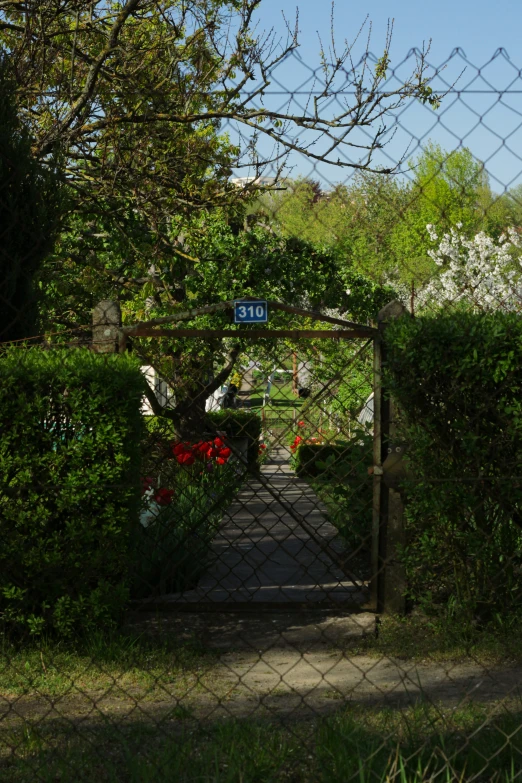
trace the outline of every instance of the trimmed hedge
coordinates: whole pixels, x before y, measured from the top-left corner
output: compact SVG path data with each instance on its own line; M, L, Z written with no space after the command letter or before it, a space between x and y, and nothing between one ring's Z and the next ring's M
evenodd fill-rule
M519 607L522 596L522 358L522 319L516 313L477 314L458 312L451 315L399 319L386 329L387 363L385 371L386 384L401 408L400 436L408 445L409 479L405 482L407 543L404 554L410 598L432 609L437 607L469 621L486 620Z
M350 548L357 549L362 553L369 551L371 543L372 517L372 479L367 470L372 462L372 436L362 429L360 434L349 441L330 444L300 444L293 458L293 463L298 475L310 481L312 486L326 505L331 520Z
M298 476L303 478L320 476L325 473L325 468L316 463L324 463L331 458L333 460L340 460L346 458L349 452L350 447L350 443L338 444L313 444L301 443L296 450L293 460L293 465Z
M248 438L248 464L249 468L254 468L258 465L259 441L261 433L261 417L257 414L252 412L229 409L225 409L207 413L207 418L209 422L211 432L218 430L226 432L231 437L244 437Z
M10 349L0 357L0 567L0 615L5 627L35 634L46 631L68 636L116 624L124 609L128 595L131 529L138 524L140 501L140 441L142 433L141 400L144 380L137 363L128 357L96 355L84 349L44 351L38 348Z

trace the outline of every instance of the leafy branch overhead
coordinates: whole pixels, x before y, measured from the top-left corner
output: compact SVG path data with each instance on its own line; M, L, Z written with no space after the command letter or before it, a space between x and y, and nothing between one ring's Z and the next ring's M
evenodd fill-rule
M352 168L372 169L374 153L385 143L386 116L412 97L437 105L428 83L426 52L418 53L416 66L409 78L391 87L388 78L392 29L388 28L383 55L372 68L369 49L371 26L364 24L355 40L338 51L333 33L328 54L322 45L315 83L303 108L299 112L271 109L264 104L276 66L299 49L297 18L294 26L286 22L286 38L280 41L273 32L258 34L255 17L262 0L223 1L213 0L163 0L128 0L124 2L57 0L0 0L0 42L12 55L20 102L35 139L35 151L45 157L57 144L66 148L70 161L69 176L81 185L92 178L113 176L131 165L128 156L130 150L147 177L147 171L169 178L158 159L158 141L166 161L178 141L183 142L186 168L194 162L204 180L204 164L241 165L281 165L289 153L295 150L314 160ZM215 139L215 129L231 122L245 141L240 148ZM369 30L362 56L355 59L355 47L363 30ZM257 142L262 135L274 143L272 150L262 157ZM366 142L352 136L357 127L369 132ZM222 177L220 190L226 190L226 181ZM179 175L179 161L172 182ZM187 198L202 198L193 193Z

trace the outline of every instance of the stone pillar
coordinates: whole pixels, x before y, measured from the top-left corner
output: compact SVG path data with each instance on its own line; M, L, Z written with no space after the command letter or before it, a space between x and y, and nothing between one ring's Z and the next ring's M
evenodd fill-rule
M120 343L121 311L119 303L109 300L103 300L93 309L93 332L92 347L93 351L100 353L114 353L118 352Z

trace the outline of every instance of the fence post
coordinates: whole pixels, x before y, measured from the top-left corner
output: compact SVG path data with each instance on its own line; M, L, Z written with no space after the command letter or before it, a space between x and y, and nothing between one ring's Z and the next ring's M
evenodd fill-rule
M371 562L370 607L374 610L379 610L379 598L381 578L381 564L379 554L379 548L381 521L381 494L382 472L382 435L381 431L382 417L381 413L382 397L382 339L380 331L374 338L373 345L373 404L374 408L373 413L374 426L373 431L373 492L372 515Z
M386 349L383 338L386 327L389 322L404 315L407 311L401 302L394 300L384 307L378 314L379 335L376 339L376 358L374 362L374 368L376 380L374 394L374 459L379 458L374 463L374 533L377 533L377 540L373 542L372 559L374 582L372 594L377 610L386 613L404 613L405 601L404 597L406 586L404 567L400 561L399 550L404 542L404 506L398 487L397 479L400 474L400 465L402 458L401 446L397 443L396 420L397 408L387 391L382 381L382 368L386 360Z
M120 347L121 311L119 303L109 300L103 300L96 305L93 310L93 325L92 350L99 353L115 353L119 351Z

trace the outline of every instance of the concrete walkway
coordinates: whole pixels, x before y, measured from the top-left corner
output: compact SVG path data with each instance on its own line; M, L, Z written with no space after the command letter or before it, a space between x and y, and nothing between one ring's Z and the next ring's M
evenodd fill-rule
M261 479L253 478L249 480L225 515L221 527L212 544L212 560L208 571L200 580L196 589L163 597L169 601L184 602L240 603L303 604L320 602L326 605L345 603L360 605L368 599L368 584L352 581L335 561L343 551L335 527L325 519L325 509L307 483L296 477L289 465L289 451L280 446L272 451L271 458L261 467Z

